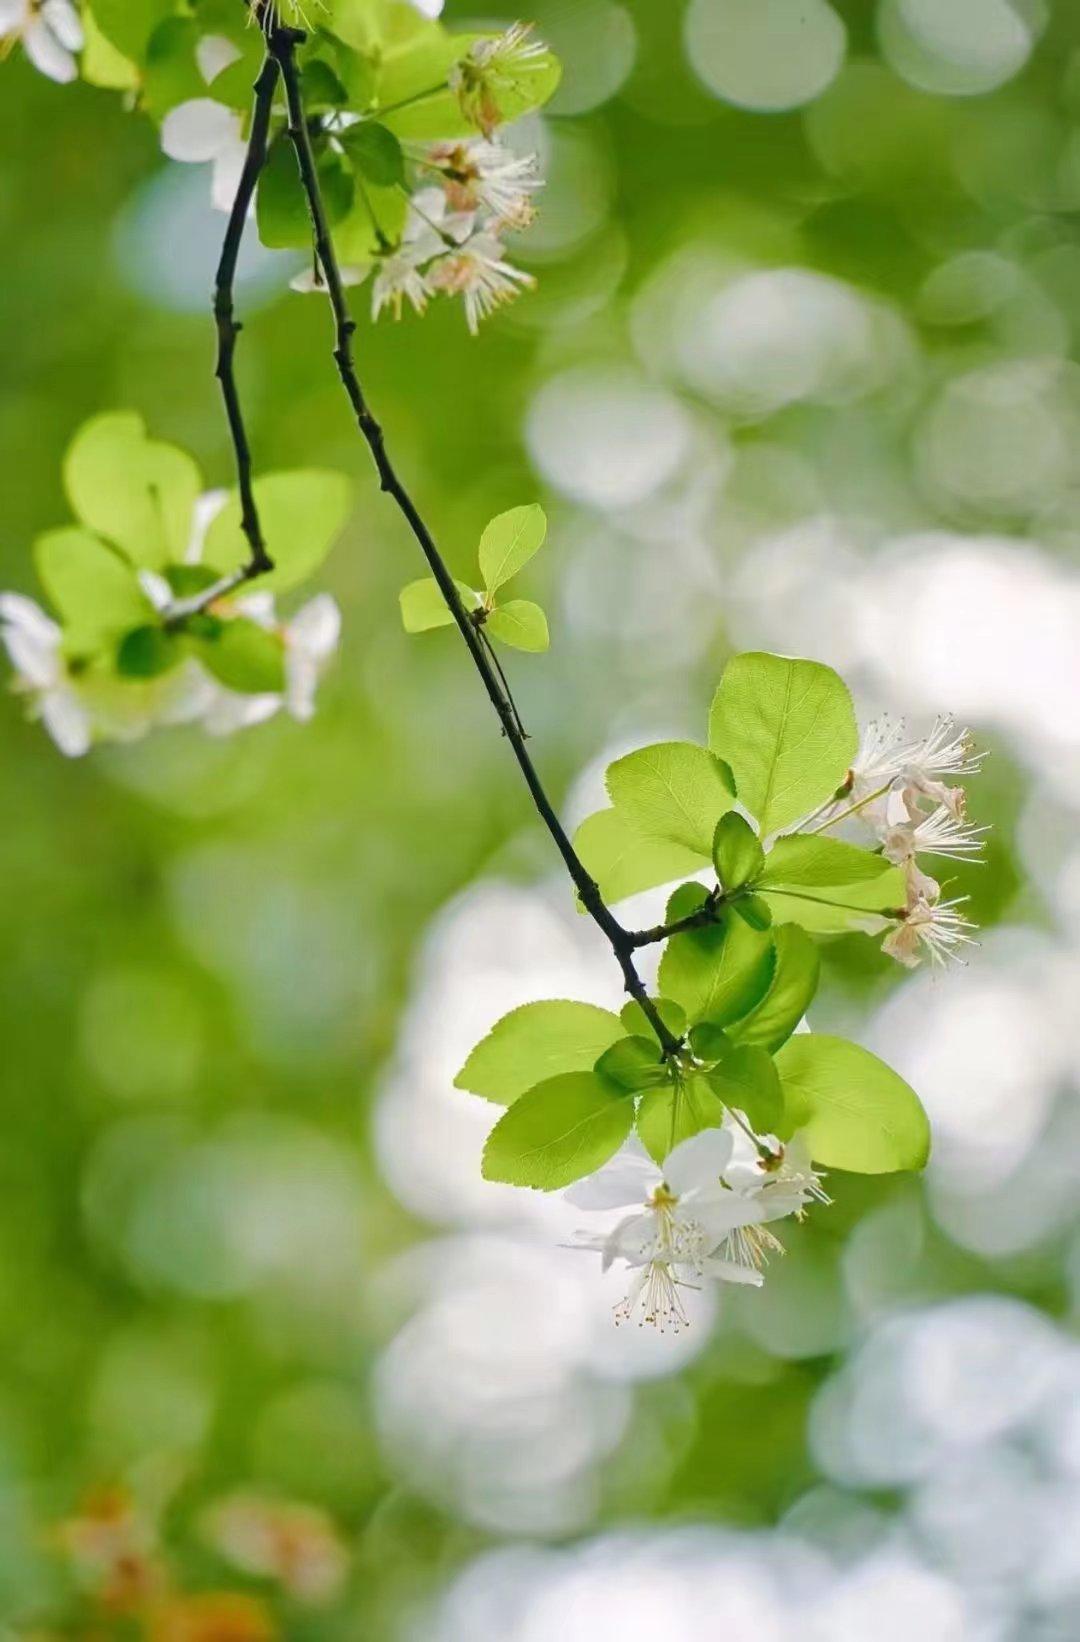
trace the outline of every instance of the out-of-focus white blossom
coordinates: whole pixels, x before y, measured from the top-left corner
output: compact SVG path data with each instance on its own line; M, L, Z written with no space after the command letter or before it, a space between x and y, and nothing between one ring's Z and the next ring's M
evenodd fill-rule
M70 0L0 0L0 56L5 55L17 41L21 43L27 57L40 72L59 83L70 83L77 77L78 69L75 56L84 46L84 33L79 13Z

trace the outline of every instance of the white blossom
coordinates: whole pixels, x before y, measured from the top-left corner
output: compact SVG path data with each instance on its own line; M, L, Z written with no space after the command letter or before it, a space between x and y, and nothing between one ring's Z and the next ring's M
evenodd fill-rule
M915 968L925 955L934 963L943 967L948 961L961 962L960 954L963 948L977 944L971 932L976 926L956 909L966 903L967 897L959 897L946 901L930 900L916 894L910 901L903 918L882 942L882 950L908 968Z
M769 1219L789 1213L801 1218L809 1202L814 1201L827 1206L832 1200L821 1185L821 1176L813 1167L809 1147L803 1135L797 1134L784 1144L774 1136L761 1137L765 1154L741 1128L731 1130L732 1156L723 1173L724 1180L734 1191L760 1199L770 1210Z
M460 246L439 259L431 268L429 276L432 287L443 292L462 295L469 331L476 336L481 320L534 284L533 277L504 260L502 243L490 230L483 228L474 233Z
M920 819L888 823L881 828L881 838L883 851L887 859L897 865L904 865L920 854L929 854L956 859L968 859L978 854L984 846L984 834L990 829L970 825L950 812L944 804Z
M904 722L884 715L868 723L864 731L858 751L849 771L850 794L852 799L859 801L888 788L904 768Z
M616 1308L616 1322L623 1322L640 1311L639 1323L678 1329L689 1324L680 1289L699 1287L703 1279L761 1286L761 1265L782 1246L763 1223L793 1212L794 1194L770 1199L764 1194L735 1191L721 1177L731 1161L733 1142L727 1129L707 1129L674 1147L660 1170L633 1138L609 1164L567 1190L565 1198L579 1208L599 1210L636 1206L607 1233L581 1232L573 1247L600 1253L603 1270L620 1260L635 1272L625 1297Z
M189 100L168 111L162 122L160 136L162 149L170 158L189 163L210 163L212 167L211 201L217 210L230 211L239 185L246 154L242 115L207 96Z
M500 92L516 89L525 78L541 69L547 52L543 43L532 38L532 25L515 22L500 35L476 41L450 71L449 86L456 94L463 114L489 138L502 119L497 99Z
M71 674L62 650L63 636L61 628L30 598L14 593L0 594L0 633L16 673L14 688L28 697L33 715L40 717L47 731L61 752L70 757L82 756L91 744L91 718L78 686Z
M40 72L58 83L70 83L77 77L78 69L75 56L84 46L84 32L78 11L70 0L0 0L0 55L4 55L16 41L21 42L27 57Z
M441 142L428 149L422 163L438 173L450 210L456 212L486 211L502 227L518 229L526 227L533 219L535 210L531 195L543 185L538 175L536 154L518 156L497 141L477 140L470 142Z

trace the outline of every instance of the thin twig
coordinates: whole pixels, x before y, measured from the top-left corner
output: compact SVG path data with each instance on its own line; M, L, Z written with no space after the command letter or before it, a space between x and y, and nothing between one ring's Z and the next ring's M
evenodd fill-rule
M278 26L268 33L268 50L279 65L286 95L289 137L293 146L311 218L316 253L323 272L335 326L334 360L361 432L371 452L383 491L392 497L407 522L438 585L507 737L538 813L556 845L584 907L608 939L622 972L626 991L641 1005L667 1057L677 1054L681 1041L668 1030L651 1000L632 960L633 942L607 906L557 816L530 758L514 707L503 690L480 635L463 604L453 578L433 538L386 452L383 431L366 402L351 352L355 323L351 318L324 207L304 109L300 71L296 59L296 46L305 39L303 31Z

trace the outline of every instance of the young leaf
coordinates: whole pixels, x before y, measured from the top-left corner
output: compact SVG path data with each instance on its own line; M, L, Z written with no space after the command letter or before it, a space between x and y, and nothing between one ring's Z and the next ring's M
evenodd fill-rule
M644 747L610 764L605 779L608 792L618 813L642 836L675 843L708 860L718 818L730 809L735 798L729 770L706 749L689 742L663 742Z
M455 618L450 610L436 581L429 576L406 585L398 595L403 625L406 632L417 633L452 625ZM470 611L477 608L481 602L478 594L461 582L455 581L455 586L465 608Z
M707 1075L709 1086L725 1106L741 1111L757 1134L778 1134L780 1138L788 1138L789 1130L786 1134L784 1101L777 1069L769 1053L764 1048L744 1044L733 1046L728 1053Z
M119 51L100 30L90 10L84 7L81 14L84 37L84 43L80 61L80 77L88 83L102 88L132 92L139 87L141 75L138 65Z
M661 1165L675 1145L706 1128L721 1127L724 1117L724 1107L703 1076L691 1076L684 1081L677 1091L672 1087L659 1088L646 1092L638 1103L636 1126L641 1142L657 1164Z
M706 1021L722 1027L746 1014L764 994L770 982L774 957L770 936L753 929L726 908L715 923L675 935L668 939L659 968L659 983L663 992L682 1004L691 1023ZM668 906L668 921L693 911L693 897L676 892ZM683 886L698 891L701 886Z
M50 531L38 538L34 546L34 560L41 585L60 616L65 629L65 645L70 653L87 653L118 640L126 630L154 620L154 609L142 590L131 566L116 552L88 532L73 528Z
M765 864L765 857L760 843L752 829L741 815L730 811L717 822L712 843L712 857L720 884L725 893L729 894L758 878Z
M652 997L651 1001L664 1024L674 1037L682 1037L687 1025L685 1013L680 1005L669 999L661 997ZM650 1038L654 1036L653 1028L640 1004L635 1000L631 1000L620 1010L620 1018L629 1035Z
M548 1191L563 1187L597 1169L612 1156L629 1134L634 1118L634 1098L592 1072L571 1072L552 1077L523 1093L495 1124L483 1151L482 1170L483 1178Z
M698 853L672 841L645 837L634 830L618 811L608 809L596 812L582 823L574 834L574 847L590 874L598 884L605 900L614 903L640 891L670 882L700 869L701 859Z
M767 856L758 881L761 888L775 886L840 886L877 878L888 869L889 863L880 855L839 840L805 835L792 834L777 839Z
M870 1174L922 1168L928 1159L930 1134L926 1114L914 1091L897 1073L863 1047L838 1037L802 1033L790 1039L776 1057L789 1124L804 1131L813 1157L823 1165Z
M670 1072L662 1059L659 1046L655 1037L635 1036L621 1039L604 1051L597 1061L594 1069L599 1076L607 1078L624 1090L638 1091L670 1081Z
M63 483L74 512L85 525L121 549L132 564L156 569L169 560L182 560L187 550L194 504L201 487L200 472L191 457L176 447L148 439L142 418L132 411L98 415L82 425L64 456Z
M280 637L246 618L239 617L222 623L216 636L198 640L198 655L208 671L229 689L245 694L276 694L283 690L285 681L283 644Z
M728 663L714 697L709 721L709 746L732 766L740 801L755 818L763 836L813 810L841 786L857 750L858 734L851 698L846 686L833 670L818 663L757 652L738 655Z
M591 1070L604 1051L625 1035L618 1015L590 1004L565 1000L528 1003L506 1014L474 1048L454 1080L455 1086L501 1104L508 1104L539 1082L559 1073Z
M537 552L546 537L547 521L543 509L536 503L513 508L494 517L485 528L480 540L478 554L480 568L486 590L492 594L513 577Z
M486 629L491 636L515 648L536 653L547 651L550 642L546 617L541 607L529 601L513 599L495 608L487 618Z
M117 670L122 676L143 679L160 676L179 664L185 653L184 640L157 624L145 624L124 634L117 649Z
M347 478L338 472L313 469L269 473L255 479L253 490L267 549L275 564L274 570L260 578L258 588L281 593L305 581L322 563L347 519L351 502L351 486ZM203 562L225 573L248 561L251 552L240 527L240 504L235 492L211 522L206 535Z
M348 128L340 134L340 140L347 154L366 181L378 187L391 188L405 185L404 159L400 141L387 127L368 119Z
M759 1046L773 1053L788 1039L804 1015L816 992L820 973L820 958L816 945L797 924L786 924L773 932L775 959L772 977L768 990L756 1006L729 1030L735 1042Z

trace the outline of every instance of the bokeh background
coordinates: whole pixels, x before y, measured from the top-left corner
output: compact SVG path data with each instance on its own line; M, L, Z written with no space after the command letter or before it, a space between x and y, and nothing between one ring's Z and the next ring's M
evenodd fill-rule
M512 667L534 751L571 822L597 805L604 762L641 740L703 734L708 698L731 649L768 646L829 661L852 682L863 719L886 707L919 726L947 707L991 750L971 808L994 827L986 865L959 870L985 941L967 970L906 978L861 935L830 942L815 1025L838 1025L889 1057L923 1094L937 1137L925 1179L831 1177L835 1204L792 1231L763 1291L705 1299L678 1340L611 1328L612 1287L564 1242L576 1220L562 1205L480 1182L477 1162L492 1110L450 1086L464 1050L512 1004L553 994L616 1002L614 963L580 918L454 636L404 637L395 595L421 567L397 516L379 496L332 372L323 302L283 291L290 262L248 247L242 381L259 463L336 465L357 476L355 515L324 576L345 610L344 648L310 727L278 721L223 743L181 730L69 765L11 700L1 713L0 994L0 1607L12 1634L114 1635L81 1627L53 1530L105 1487L142 1501L189 1590L250 1590L285 1637L423 1642L628 1642L723 1635L737 1642L1068 1642L1080 1635L1080 1240L1077 1226L1080 909L1080 8L1070 0L535 0L529 11L565 59L563 89L531 131L549 175L540 219L522 244L540 287L471 342L454 307L358 334L361 369L394 449L459 575L491 513L539 496L551 516L550 546L522 579L552 612L553 651ZM30 591L33 534L65 519L58 464L71 432L95 409L133 407L225 484L231 465L214 386L207 295L220 230L204 170L162 161L152 128L105 91L49 85L17 57L5 65L0 113L2 585ZM328 1600L306 1601L234 1569L200 1529L208 1504L238 1491L318 1506L331 1518L349 1569Z

